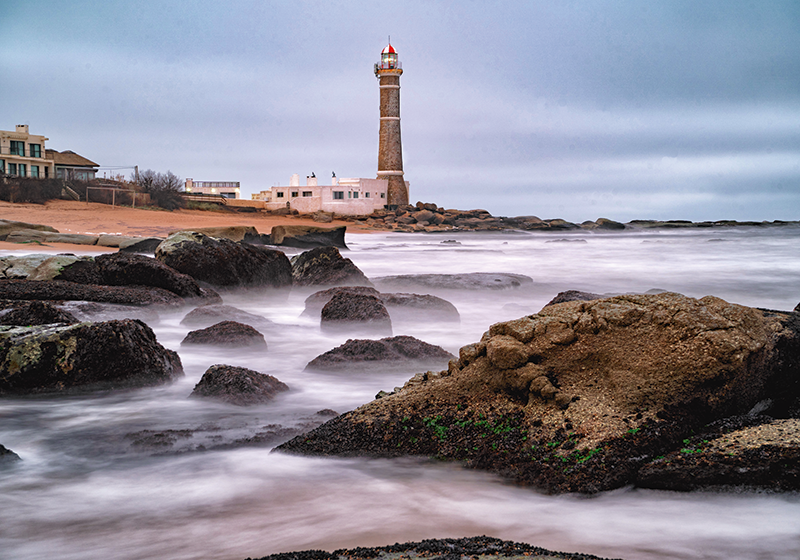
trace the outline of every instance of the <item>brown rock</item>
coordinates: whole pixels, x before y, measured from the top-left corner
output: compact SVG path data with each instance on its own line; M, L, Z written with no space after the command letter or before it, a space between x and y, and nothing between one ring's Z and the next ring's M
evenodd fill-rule
M214 365L207 370L194 388L190 396L211 398L239 406L245 406L264 403L273 400L278 393L288 391L289 387L275 377L245 368L226 365Z

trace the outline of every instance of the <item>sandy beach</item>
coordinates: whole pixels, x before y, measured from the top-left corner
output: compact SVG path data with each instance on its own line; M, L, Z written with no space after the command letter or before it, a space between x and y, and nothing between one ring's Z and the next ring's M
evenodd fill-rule
M94 234L115 234L148 237L165 237L170 231L193 228L228 226L254 226L259 233L269 233L274 225L309 225L321 227L347 226L349 233L366 233L370 231L353 223L336 220L328 224L320 224L308 218L289 216L279 216L260 213L249 213L219 212L183 209L172 211L114 206L104 204L59 200L53 200L43 204L19 204L0 201L0 219L52 226L61 233ZM111 252L113 248L82 245L56 244L36 245L43 250L98 252ZM31 248L28 244L0 242L0 250L18 250Z

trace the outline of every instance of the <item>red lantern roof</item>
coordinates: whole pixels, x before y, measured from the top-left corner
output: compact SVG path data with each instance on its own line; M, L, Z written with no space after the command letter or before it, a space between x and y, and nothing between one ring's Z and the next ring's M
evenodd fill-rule
M391 44L389 44L383 49L382 54L396 54L396 50L394 48Z

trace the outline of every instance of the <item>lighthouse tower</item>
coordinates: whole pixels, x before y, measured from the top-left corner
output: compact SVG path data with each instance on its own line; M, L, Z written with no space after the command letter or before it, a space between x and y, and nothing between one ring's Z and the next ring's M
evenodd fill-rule
M378 179L387 179L387 203L390 207L408 204L408 191L404 178L403 169L400 124L400 77L403 72L397 53L390 43L382 50L380 62L375 64L374 70L376 77L379 81L380 95L380 119L378 165Z

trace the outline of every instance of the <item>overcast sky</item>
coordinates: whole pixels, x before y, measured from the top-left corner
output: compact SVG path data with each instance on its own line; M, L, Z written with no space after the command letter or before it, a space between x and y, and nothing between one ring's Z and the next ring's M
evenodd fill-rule
M483 208L498 216L533 215L579 221L598 218L800 220L800 2L596 1L437 2L257 1L39 1L4 2L0 15L0 130L28 123L31 133L48 136L47 148L74 151L106 167L135 165L199 180L241 181L245 196L314 172L327 185L333 170L340 177L376 177L380 95L372 69L390 35L403 66L401 106L404 167L412 199L460 209Z

